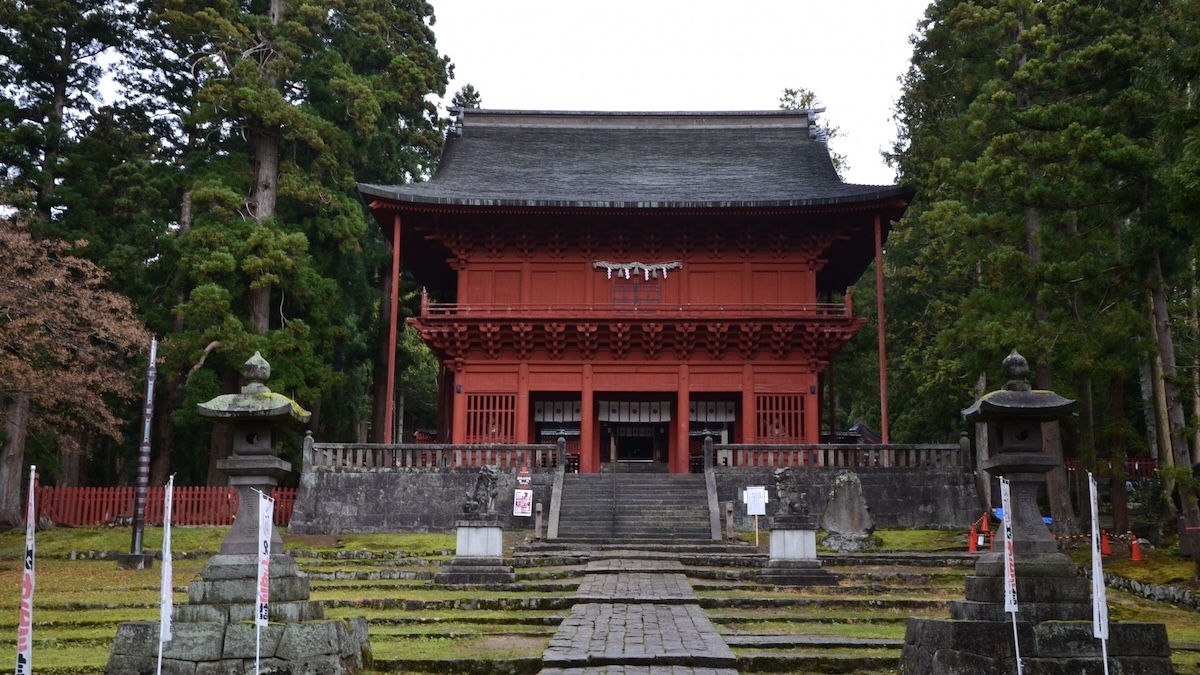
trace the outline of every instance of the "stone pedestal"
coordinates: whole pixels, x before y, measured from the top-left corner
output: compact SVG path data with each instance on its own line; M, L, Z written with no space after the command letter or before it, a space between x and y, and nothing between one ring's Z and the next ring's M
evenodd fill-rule
M198 580L190 583L187 602L174 608L171 640L163 645L163 674L186 675L241 673L253 670L255 655L255 623L257 556L218 554L207 563ZM259 655L264 672L348 674L371 667L371 654L365 618L324 619L322 602L309 600L309 578L298 569L290 554L271 555L269 625L262 628ZM112 675L154 672L157 659L159 622L153 620L120 623L105 673Z
M435 576L434 581L440 584L477 585L511 583L516 579L513 567L505 565L502 555L503 549L502 530L497 519L462 520L457 522L457 536L456 557L442 568L441 572Z
M781 516L776 518L770 533L770 560L760 577L763 582L779 585L801 586L824 585L837 585L837 576L822 568L816 552L816 519L805 516L793 517Z
M953 675L1010 675L1017 672L1011 621L976 621L909 618L901 660L900 672L910 675L922 674ZM1093 637L1091 621L1051 621L1035 623L1021 621L1022 606L1018 615L1017 630L1024 675L1103 675L1105 671L1100 641ZM1136 623L1111 623L1109 628L1108 655L1108 672L1144 675L1170 675L1174 673L1164 624Z

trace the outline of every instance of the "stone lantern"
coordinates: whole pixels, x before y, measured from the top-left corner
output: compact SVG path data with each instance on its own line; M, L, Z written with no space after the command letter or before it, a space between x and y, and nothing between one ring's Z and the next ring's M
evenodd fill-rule
M221 545L220 553L230 555L257 554L259 500L256 493L260 491L268 494L291 469L291 464L276 456L276 431L283 423L303 424L309 420L310 414L289 397L271 391L264 383L270 378L270 365L257 351L244 365L242 374L247 383L238 394L225 394L198 405L198 413L202 416L233 427L233 444L231 457L217 461L217 468L230 477L230 484L237 489L240 502L235 521ZM273 532L271 554L282 552L282 541L277 532Z
M265 384L270 375L270 366L258 352L242 368L246 383L238 394L221 395L199 406L199 415L233 427L234 439L232 456L218 462L218 468L228 475L240 498L238 513L217 554L209 559L198 578L189 584L187 603L174 606L172 639L163 645L161 672L167 675L252 672L261 655L263 672L310 673L349 675L370 667L372 659L365 618L325 619L323 603L310 600L310 581L284 549L279 533L272 528L269 564L269 623L258 632L254 622L257 597L259 492L269 493L291 469L290 464L276 456L276 433L281 424L306 422L311 415L289 397L271 391ZM105 674L156 672L159 631L158 621L137 621L120 623Z
M995 552L979 556L974 575L966 578L965 599L950 601L950 619L909 618L899 670L907 675L992 675L1016 672L1014 633L1018 633L1021 659L1026 672L1095 674L1109 673L1104 656L1114 667L1114 672L1166 675L1173 673L1166 631L1161 623L1110 622L1107 655L1093 635L1090 580L1078 574L1072 559L1057 551L1057 543L1041 516L1035 499L1047 472L1059 465L1057 459L1042 452L1042 424L1059 420L1074 410L1075 402L1050 391L1033 390L1025 379L1030 371L1026 360L1015 351L1003 361L1003 371L1008 380L1001 390L988 393L962 412L968 422L987 424L988 453L981 465L989 474L1008 479L1010 487L1010 515L1018 610L1014 616L1004 612L1004 540Z
M1026 359L1014 350L1002 363L1002 372L1008 380L1001 389L986 394L961 413L967 422L986 425L988 442L987 457L980 466L991 475L1008 479L1010 485L1012 538L1018 575L1027 578L1049 577L1074 580L1083 594L1069 612L1060 602L1049 619L1084 619L1090 617L1086 581L1077 578L1075 565L1069 557L1058 552L1057 542L1041 516L1036 498L1047 473L1059 464L1059 460L1043 452L1042 424L1060 420L1075 410L1075 402L1050 391L1033 390L1027 381L1029 367ZM985 554L975 566L979 577L1000 579L1003 575L1003 545L996 552ZM990 582L987 594L978 600L1003 603L1002 588ZM1037 603L1043 598L1031 596L1030 601Z

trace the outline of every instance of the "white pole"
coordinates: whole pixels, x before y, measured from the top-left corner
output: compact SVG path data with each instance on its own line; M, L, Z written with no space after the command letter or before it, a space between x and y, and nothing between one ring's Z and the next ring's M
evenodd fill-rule
M33 671L32 666L32 603L35 584L35 541L34 536L37 517L35 500L36 488L36 465L31 465L30 470L28 500L27 504L26 545L20 606L15 675L31 675Z
M164 491L163 536L162 551L162 568L160 598L160 631L156 674L161 675L162 665L163 645L172 639L173 587L173 566L171 544L171 531L174 473L169 479Z
M268 624L269 610L269 567L271 551L271 542L273 530L273 500L263 492L259 491L259 513L258 532L259 536L258 555L257 602L255 619L256 635L255 673L258 675L260 667L260 650L261 628Z
M1022 675L1023 669L1020 654L1016 615L1018 608L1015 574L1015 554L1012 536L1012 524L1013 514L1011 506L1009 481L1001 476L1000 481L1003 514L1004 552L1004 569L1005 611L1011 613L1013 630L1014 646L1017 670L1017 675Z
M1104 674L1108 675L1109 671L1107 652L1108 626L1108 614L1106 594L1102 565L1102 560L1099 548L1100 534L1098 519L1098 493L1096 481L1090 472L1088 474L1090 496L1092 544L1091 548L1092 558L1093 631L1094 637L1101 640Z

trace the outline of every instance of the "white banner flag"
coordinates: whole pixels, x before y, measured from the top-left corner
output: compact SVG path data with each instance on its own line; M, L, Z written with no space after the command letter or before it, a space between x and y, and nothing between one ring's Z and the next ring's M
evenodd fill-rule
M34 563L35 555L35 542L34 538L36 519L35 499L36 487L36 466L31 465L30 471L27 510L26 543L19 621L15 674L20 675L32 675L32 602L35 583Z
M1091 505L1092 566L1093 623L1094 637L1104 640L1108 640L1108 614L1106 594L1100 550L1100 532L1098 520L1098 498L1097 483L1089 471L1089 481Z
M264 626L268 625L269 603L269 568L273 527L273 509L274 501L263 492L259 492L259 544L258 549L257 604L255 621L258 626Z
M1012 525L1013 515L1011 507L1009 480L1003 478L999 478L1003 513L1004 555L1004 581L1005 603L1004 611L1014 613L1018 611L1016 584L1015 577L1015 561L1012 534Z
M172 637L173 588L173 568L171 534L171 528L173 504L173 485L174 475L172 475L165 487L164 496L162 559L160 611L160 652L161 643L170 641Z

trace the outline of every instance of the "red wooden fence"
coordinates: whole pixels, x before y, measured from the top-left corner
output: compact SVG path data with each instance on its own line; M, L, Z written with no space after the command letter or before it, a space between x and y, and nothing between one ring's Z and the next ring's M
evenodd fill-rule
M133 487L51 487L37 487L36 507L39 517L49 517L55 524L69 526L89 526L113 523L128 524L132 519L135 491ZM174 490L172 524L187 526L211 526L232 524L238 509L239 499L236 489L229 487L198 487L176 486ZM296 488L275 488L271 494L275 500L274 521L276 525L285 526L290 522L295 500ZM146 524L162 525L164 488L156 487L147 490Z

